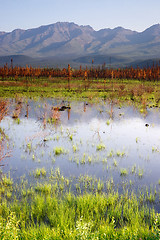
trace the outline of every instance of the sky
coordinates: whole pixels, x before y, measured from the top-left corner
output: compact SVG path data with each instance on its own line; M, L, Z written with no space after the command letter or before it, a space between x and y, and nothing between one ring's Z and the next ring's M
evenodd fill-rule
M73 22L79 25L89 25L95 30L106 28L110 28L112 29L119 26L136 31L141 32L155 24L160 23L160 0L91 0L79 0L81 1L73 0L0 0L0 31L9 32L19 28L22 29L26 29L35 28L44 25L52 24L58 22Z

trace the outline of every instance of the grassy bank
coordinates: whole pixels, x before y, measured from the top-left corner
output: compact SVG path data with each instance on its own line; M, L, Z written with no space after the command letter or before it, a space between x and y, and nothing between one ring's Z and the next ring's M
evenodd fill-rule
M105 100L105 99L125 102L126 101L130 101L131 103L140 104L143 108L147 106L160 107L160 98L159 100L160 92L160 82L155 82L140 80L132 80L120 79L122 80L114 79L96 79L90 80L76 79L68 80L64 78L41 78L37 79L27 78L20 78L16 80L14 79L1 79L0 84L0 96L3 97L27 96L32 98L37 97L55 97L75 99L85 99L93 101L99 98Z
M160 221L160 215L156 214L155 211L147 206L147 202L145 198L145 194L138 195L131 192L125 191L121 194L109 187L103 193L98 187L91 191L87 188L81 193L77 187L77 191L71 191L73 184L71 180L62 176L58 170L51 173L47 178L45 173L38 176L33 174L36 179L36 184L30 184L23 178L19 184L14 183L9 175L3 175L0 187L1 196L0 219L0 239L86 239L159 239L160 235L160 231L159 227Z

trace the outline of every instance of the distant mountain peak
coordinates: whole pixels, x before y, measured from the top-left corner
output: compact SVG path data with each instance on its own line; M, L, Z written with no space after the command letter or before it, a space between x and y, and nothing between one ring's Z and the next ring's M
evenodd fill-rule
M159 23L154 25L153 25L146 29L144 32L151 32L160 31L160 24Z
M16 29L8 33L0 32L0 56L11 55L26 55L32 57L66 57L75 58L87 55L113 55L136 58L156 57L160 57L160 24L156 24L148 28L141 33L124 28L120 26L113 29L106 28L96 31L89 25L79 25L72 22L57 22L52 24L42 26L35 28L24 30L20 29Z

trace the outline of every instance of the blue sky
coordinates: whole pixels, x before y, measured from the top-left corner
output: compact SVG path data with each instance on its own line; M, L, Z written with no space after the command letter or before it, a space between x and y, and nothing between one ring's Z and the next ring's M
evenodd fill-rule
M90 25L96 30L103 28L114 28L118 26L134 30L141 32L152 25L160 23L160 0L91 0L83 0L79 1L75 0L0 0L0 31L4 31L8 32L18 28L25 29L33 28L54 23L59 21L70 22L74 22L79 25Z

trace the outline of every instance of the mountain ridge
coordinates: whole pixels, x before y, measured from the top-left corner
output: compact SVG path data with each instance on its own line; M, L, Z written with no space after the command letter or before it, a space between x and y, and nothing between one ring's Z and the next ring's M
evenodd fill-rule
M19 55L23 55L35 58L50 58L69 59L79 61L76 59L82 60L86 56L110 56L115 59L120 57L123 59L129 59L133 62L139 60L143 60L155 58L160 58L160 24L156 24L148 28L141 32L133 31L119 26L113 29L107 28L101 29L97 31L88 25L79 25L72 22L59 22L25 30L21 29L16 29L11 32L0 31L0 56Z

